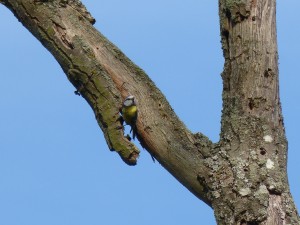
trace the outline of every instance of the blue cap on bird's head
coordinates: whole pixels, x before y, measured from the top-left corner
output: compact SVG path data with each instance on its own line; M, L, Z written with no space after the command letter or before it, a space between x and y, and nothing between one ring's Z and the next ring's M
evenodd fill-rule
M134 96L132 95L128 95L130 96L127 96L123 103L123 105L129 107L127 106L135 105Z

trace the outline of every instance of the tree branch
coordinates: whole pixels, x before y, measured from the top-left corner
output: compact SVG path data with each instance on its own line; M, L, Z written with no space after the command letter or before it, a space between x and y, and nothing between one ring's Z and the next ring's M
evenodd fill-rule
M80 95L85 98L93 110L110 149L116 151L127 164L132 165L136 164L139 152L136 146L125 137L119 120L119 109L124 98L130 94L134 95L138 102L139 115L137 123L138 139L143 147L147 149L166 169L194 194L208 204L211 204L209 192L210 187L207 183L208 177L215 162L208 160L215 147L209 139L201 134L192 134L178 118L164 96L145 73L133 63L115 46L110 42L92 26L95 21L80 2L76 0L55 0L49 1L43 0L6 0L5 4L31 33L47 48L56 59Z
M79 0L0 0L2 4L9 8L22 23L52 54L76 89L76 93L84 97L93 110L98 123L102 130L110 150L115 150L128 165L135 165L140 152L136 146L125 137L119 118L119 109L125 97L130 94L135 96L138 102L137 137L141 144L178 180L193 193L214 209L218 224L277 224L279 220L292 225L300 221L288 187L286 169L287 147L278 91L278 75L275 12L275 0L252 1L248 0L241 1L219 0L219 7L223 53L225 58L224 70L222 74L223 82L223 105L221 139L215 145L202 133L192 134L178 118L164 96L155 86L148 76L93 27L94 19Z

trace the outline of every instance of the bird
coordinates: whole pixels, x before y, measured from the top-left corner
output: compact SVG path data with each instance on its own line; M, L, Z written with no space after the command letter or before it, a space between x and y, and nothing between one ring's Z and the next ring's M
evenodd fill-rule
M126 97L122 105L121 112L122 117L126 124L131 126L131 128L130 132L132 132L133 140L134 140L137 134L136 122L137 120L138 110L136 104L135 97L132 95L130 95Z

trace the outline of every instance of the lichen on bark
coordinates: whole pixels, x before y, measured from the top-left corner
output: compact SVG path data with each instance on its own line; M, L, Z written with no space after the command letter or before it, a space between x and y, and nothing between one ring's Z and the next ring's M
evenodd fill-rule
M79 0L7 0L0 2L9 8L28 30L52 53L75 88L75 93L84 97L93 110L97 121L104 134L109 149L116 151L127 164L135 165L140 152L135 145L125 137L119 119L119 109L124 98L131 93L140 101L138 105L139 114L137 122L138 138L142 146L166 168L171 174L194 194L214 209L218 224L255 225L299 224L299 217L289 191L286 170L287 142L285 134L278 90L278 62L276 36L275 0L256 1L248 0L219 0L220 27L223 52L225 59L224 70L222 74L223 84L223 104L220 139L217 143L213 143L204 135L200 133L192 134L176 115L165 97L146 74L91 25L96 22Z

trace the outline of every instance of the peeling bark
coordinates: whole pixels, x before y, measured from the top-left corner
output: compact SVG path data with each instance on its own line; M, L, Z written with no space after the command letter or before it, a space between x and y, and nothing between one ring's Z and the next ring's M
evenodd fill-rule
M137 123L138 139L143 147L152 155L179 181L200 199L213 207L218 224L259 225L299 224L299 218L289 190L286 171L287 146L278 91L278 65L275 12L275 0L219 0L220 25L223 51L225 59L223 75L223 105L221 134L219 143L213 143L204 135L200 133L192 134L178 118L165 98L146 74L126 57L122 52L93 27L95 20L79 0L2 0L1 3L8 7L21 22L51 53L55 57L70 81L76 89L76 93L86 99L93 110L98 123L102 130L110 150L116 151L127 164L136 165L139 154L138 148L125 137L119 118L119 108L127 95L134 95L140 104L138 104L139 115Z

